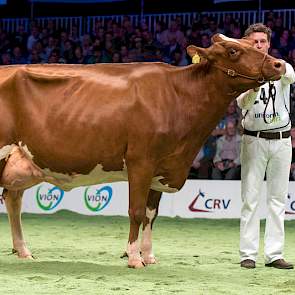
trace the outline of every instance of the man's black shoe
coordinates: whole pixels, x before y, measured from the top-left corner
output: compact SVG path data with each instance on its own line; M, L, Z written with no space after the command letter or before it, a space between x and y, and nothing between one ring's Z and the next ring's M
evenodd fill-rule
M267 267L272 267L280 269L292 269L294 268L293 264L287 262L283 259L278 259L270 263L264 265Z
M254 261L250 259L246 259L246 260L241 261L240 266L244 268L251 269L255 268L256 267L255 265L255 261Z

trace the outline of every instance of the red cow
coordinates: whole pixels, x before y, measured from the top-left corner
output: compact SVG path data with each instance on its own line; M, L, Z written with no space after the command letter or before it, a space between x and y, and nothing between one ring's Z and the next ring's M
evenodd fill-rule
M186 50L191 57L198 53L202 58L200 63L182 67L176 67L161 63L104 64L88 65L36 65L4 66L0 67L0 185L5 188L4 195L12 232L13 246L19 257L32 257L23 237L21 225L21 200L23 190L43 181L49 182L65 190L69 190L77 186L90 185L105 182L129 180L129 206L130 228L127 250L129 267L138 268L155 262L151 242L152 224L156 217L162 192L174 192L181 189L187 177L191 164L199 149L223 115L229 103L245 90L255 87L268 80L278 79L284 71L285 63L255 49L249 41L232 39L217 34L212 38L213 44L210 48L205 49L189 46ZM140 246L138 240L139 228L143 225L143 236Z

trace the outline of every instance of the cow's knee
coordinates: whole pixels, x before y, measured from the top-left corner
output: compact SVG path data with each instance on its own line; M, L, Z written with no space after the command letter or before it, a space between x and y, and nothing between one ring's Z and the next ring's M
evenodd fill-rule
M128 212L129 213L130 221L133 223L140 224L144 221L145 217L146 219L145 208L140 208L134 209L130 208Z

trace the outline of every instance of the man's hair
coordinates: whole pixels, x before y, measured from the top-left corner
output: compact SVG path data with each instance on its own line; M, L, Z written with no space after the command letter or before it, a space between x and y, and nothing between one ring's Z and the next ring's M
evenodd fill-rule
M267 35L267 39L270 43L272 33L271 29L263 24L264 23L256 23L251 25L250 25L246 30L244 34L245 37L247 37L251 34L257 32L261 32L266 34Z

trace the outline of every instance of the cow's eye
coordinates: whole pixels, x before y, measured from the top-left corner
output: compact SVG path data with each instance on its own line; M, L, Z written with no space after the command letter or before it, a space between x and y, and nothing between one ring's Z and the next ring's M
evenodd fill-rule
M233 48L232 47L229 51L229 54L232 56L236 54L237 52L237 50Z

